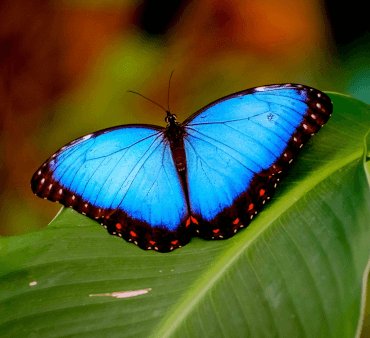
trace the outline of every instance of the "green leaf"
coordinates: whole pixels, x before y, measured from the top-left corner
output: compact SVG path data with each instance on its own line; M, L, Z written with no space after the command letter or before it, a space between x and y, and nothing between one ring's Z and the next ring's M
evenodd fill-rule
M360 330L364 306L364 288L369 257L370 229L370 177L367 170L365 137L370 128L370 107L359 101L339 94L330 94L334 104L334 112L330 120L303 150L288 176L280 186L273 200L249 227L226 241L205 241L195 238L185 247L166 254L143 250L114 236L109 236L104 229L95 222L69 209L63 209L45 230L15 237L0 238L0 337L278 337L354 337Z

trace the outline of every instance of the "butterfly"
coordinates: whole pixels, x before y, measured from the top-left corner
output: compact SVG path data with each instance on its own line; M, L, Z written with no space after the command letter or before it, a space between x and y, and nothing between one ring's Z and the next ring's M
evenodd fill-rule
M279 182L287 172L303 145L328 121L333 109L330 98L320 90L297 84L279 84L253 88L226 96L202 108L180 124L175 115L166 110L166 127L142 124L123 125L98 131L72 141L52 155L36 172L31 181L32 190L39 197L59 202L98 222L106 228L110 234L119 236L143 249L168 252L185 245L195 236L207 239L224 239L232 237L240 229L247 226L255 216L272 197Z

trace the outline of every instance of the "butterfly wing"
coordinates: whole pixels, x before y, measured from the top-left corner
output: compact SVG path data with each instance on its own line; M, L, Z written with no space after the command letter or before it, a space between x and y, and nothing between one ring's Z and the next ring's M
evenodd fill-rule
M34 175L31 182L32 189L36 195L53 201L57 201L99 222L107 228L109 232L134 243L145 249L154 249L162 251L169 251L188 242L184 224L188 211L182 185L173 161L168 140L164 137L163 128L141 125L133 125L112 128L94 133L78 139L63 147L46 161Z
M300 85L285 84L261 87L239 92L214 102L193 115L183 123L186 133L184 140L187 160L187 178L191 212L196 220L194 225L201 238L229 238L240 228L247 225L254 216L272 196L279 181L301 148L321 127L330 117L332 110L332 105L328 96L315 89Z

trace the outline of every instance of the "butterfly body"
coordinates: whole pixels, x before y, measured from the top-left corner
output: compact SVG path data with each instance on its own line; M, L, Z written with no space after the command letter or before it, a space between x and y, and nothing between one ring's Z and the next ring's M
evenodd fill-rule
M93 133L76 140L62 148L48 159L33 176L31 186L35 194L43 198L59 202L99 222L112 234L134 243L144 249L152 249L162 252L171 251L188 243L194 235L207 239L225 239L231 237L240 229L247 226L256 215L272 197L278 184L303 146L321 127L331 117L332 105L327 95L315 89L301 85L283 84L255 88L233 94L209 104L182 123L177 123L176 116L167 111L166 128L147 125L132 125L115 127Z
M176 116L167 112L169 117L172 119L167 119L169 122L165 132L165 136L170 144L171 151L176 167L178 171L182 171L186 169L186 156L184 144L184 139L185 131L184 127L179 124L176 120Z

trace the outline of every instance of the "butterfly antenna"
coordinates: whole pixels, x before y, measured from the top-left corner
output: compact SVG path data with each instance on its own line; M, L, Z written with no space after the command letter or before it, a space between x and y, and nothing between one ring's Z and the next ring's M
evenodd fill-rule
M144 98L160 107L161 107L168 115L169 111L167 111L164 107L152 100L139 93L129 90L127 92L133 93L138 95Z
M168 91L168 112L170 112L169 100L170 98L170 91L171 79L174 72L174 69L171 73L169 80Z

